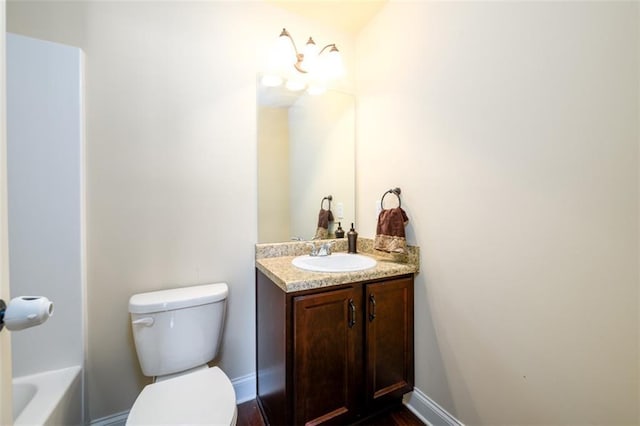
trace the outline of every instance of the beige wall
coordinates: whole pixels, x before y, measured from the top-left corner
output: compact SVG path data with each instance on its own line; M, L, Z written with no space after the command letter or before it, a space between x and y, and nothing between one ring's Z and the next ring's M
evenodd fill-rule
M375 228L374 202L387 187L399 186L410 221L408 232L410 242L421 246L421 273L416 280L416 386L466 424L638 424L638 176L639 102L638 3L629 2L390 2L357 39L358 122L357 167L358 221L361 235L373 236Z
M524 423L638 423L638 125L638 64L638 10L633 3L393 3L387 6L359 38L358 156L358 232L371 237L375 229L375 201L387 188L400 185L409 218L408 238L422 247L422 272L416 281L416 385L467 424ZM232 379L254 371L253 244L256 240L255 75L258 52L284 24L298 38L310 33L329 40L326 30L271 8L248 2L180 3L162 2L8 2L8 30L83 47L87 54L89 388L91 420L128 409L143 383L131 343L126 304L134 292L200 282L226 280L232 288L221 364ZM354 52L347 39L338 39L345 52Z
M257 141L258 197L258 242L280 242L290 240L293 235L290 230L290 225L289 154L288 109L283 107L272 107L260 106L257 121Z
M8 2L8 31L83 47L86 53L87 104L88 362L89 419L93 420L129 409L146 380L141 375L132 342L127 307L129 296L139 292L216 281L227 281L230 287L227 321L219 365L234 379L254 372L254 245L257 239L256 104L255 83L261 57L285 24L296 39L313 34L319 40L333 40L349 52L353 52L353 38L303 20L274 7L255 2Z

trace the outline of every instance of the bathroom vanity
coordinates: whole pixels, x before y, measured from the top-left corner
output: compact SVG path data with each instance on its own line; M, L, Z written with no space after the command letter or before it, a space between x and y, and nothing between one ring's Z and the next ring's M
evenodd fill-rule
M413 278L418 269L417 263L399 263L379 258L376 267L364 271L343 273L321 273L302 271L290 264L295 255L261 258L256 255L256 272L257 401L268 424L347 424L357 422L391 405L399 403L403 395L413 389L414 364L413 353Z

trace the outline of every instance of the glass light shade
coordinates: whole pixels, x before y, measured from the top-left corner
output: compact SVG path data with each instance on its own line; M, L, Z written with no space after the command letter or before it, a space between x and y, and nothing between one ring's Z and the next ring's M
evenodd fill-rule
M293 42L289 36L281 35L278 38L274 48L272 58L277 69L281 71L288 71L297 61L296 53Z
M288 90L293 91L299 91L304 89L306 85L305 86L305 82L302 79L292 78L288 80L287 81L285 86Z
M324 69L326 77L330 79L335 79L343 77L345 73L344 66L340 52L334 48L327 53L327 57L325 59L325 65Z
M317 96L315 95L320 95L326 92L326 87L320 85L312 84L307 88L307 93L310 95Z
M263 85L267 87L275 87L280 86L283 82L283 78L277 75L269 74L265 74L261 79L262 86Z
M319 49L311 37L310 37L308 41L305 45L303 51L304 58L303 63L303 69L308 72L312 73L315 69L317 64Z

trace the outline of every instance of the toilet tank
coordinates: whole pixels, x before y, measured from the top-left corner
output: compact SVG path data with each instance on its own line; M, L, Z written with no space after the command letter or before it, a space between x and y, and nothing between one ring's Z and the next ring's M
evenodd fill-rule
M214 283L138 294L131 296L129 303L135 347L143 374L147 376L161 376L180 372L206 364L217 355L222 333L228 287L226 283Z

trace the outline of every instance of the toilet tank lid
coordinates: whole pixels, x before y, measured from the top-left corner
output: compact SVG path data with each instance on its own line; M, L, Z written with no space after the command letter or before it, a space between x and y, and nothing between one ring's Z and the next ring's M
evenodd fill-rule
M129 313L148 313L159 312L196 306L220 301L225 299L228 294L228 287L226 283L215 283L157 291L138 294L131 296L129 303Z

